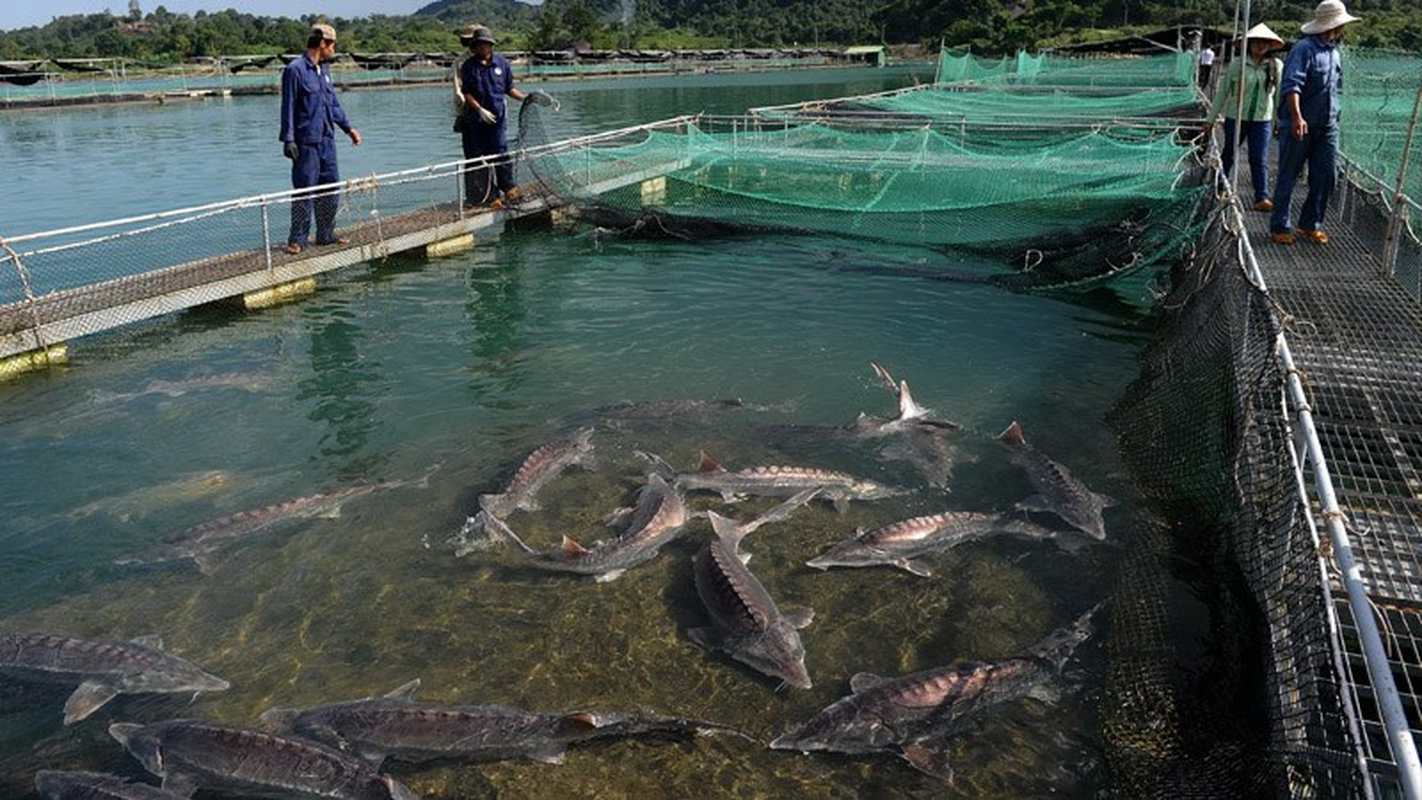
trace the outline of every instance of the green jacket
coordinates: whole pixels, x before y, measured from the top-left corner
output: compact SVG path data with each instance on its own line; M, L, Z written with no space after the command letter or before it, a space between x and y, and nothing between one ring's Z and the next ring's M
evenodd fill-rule
M1274 118L1276 96L1282 64L1278 58L1267 57L1257 65L1249 58L1234 61L1227 70L1215 94L1208 121L1213 124L1221 115L1232 120L1238 112L1238 98L1239 78L1241 66L1245 69L1244 104L1240 119L1244 121L1265 121Z

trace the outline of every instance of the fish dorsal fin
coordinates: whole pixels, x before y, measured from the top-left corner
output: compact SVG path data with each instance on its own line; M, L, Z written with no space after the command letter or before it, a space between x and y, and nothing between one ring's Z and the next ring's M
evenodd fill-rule
M563 721L581 729L588 730L596 730L599 726L598 720L595 714L588 712L578 712L568 714L563 717Z
M155 634L151 634L134 638L129 640L131 643L157 650L162 650L164 645L161 635Z
M899 420L913 420L927 415L927 410L918 405L913 399L907 381L901 381L899 385L898 397L899 401Z
M413 700L415 694L421 685L421 680L416 678L400 686L384 695L385 699L406 700Z
M563 555L570 558L586 556L590 552L576 541L564 535L562 542L561 549Z
M112 686L96 681L90 680L82 683L67 700L64 711L64 724L68 725L85 719L113 698L117 693Z
M870 673L858 673L851 677L850 684L853 693L858 694L868 690L880 684L885 680L881 677Z
M707 473L726 472L725 468L713 458L703 451L700 455L699 471L703 473Z
M1018 446L1025 446L1026 442L1021 428L1018 422L1014 420L1003 433L998 436L999 441L1009 445Z

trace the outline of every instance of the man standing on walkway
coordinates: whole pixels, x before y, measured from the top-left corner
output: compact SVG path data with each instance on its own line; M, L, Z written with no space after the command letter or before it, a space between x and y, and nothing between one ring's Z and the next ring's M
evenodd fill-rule
M1325 212L1336 181L1338 150L1341 74L1340 42L1346 25L1359 19L1349 14L1342 0L1325 0L1317 5L1314 20L1300 27L1306 36L1294 45L1284 62L1280 85L1280 125L1284 129L1281 135L1274 209L1270 221L1271 241L1280 244L1293 244L1294 238L1291 223L1291 196L1301 168L1307 163L1309 191L1299 211L1297 233L1316 243L1327 244L1330 237L1321 229Z
M357 147L362 141L359 131L352 127L338 99L326 62L334 60L337 40L334 28L327 24L315 24L311 30L304 54L292 60L283 70L280 130L279 136L285 156L292 160L292 185L296 190L340 181L335 143L335 129L340 128ZM307 247L313 207L316 219L316 241L317 245L342 244L348 241L335 235L335 219L340 200L334 191L313 199L307 193L293 196L287 253L297 254Z
M473 24L460 37L472 52L460 68L460 87L466 106L464 123L460 126L463 154L466 159L507 154L508 147L506 127L507 119L505 95L521 101L526 94L514 86L511 66L506 58L493 52L495 38L487 27ZM465 173L465 203L469 205L491 204L502 205L504 199L512 200L516 194L512 165L505 157L493 164L492 176L488 168L471 169Z

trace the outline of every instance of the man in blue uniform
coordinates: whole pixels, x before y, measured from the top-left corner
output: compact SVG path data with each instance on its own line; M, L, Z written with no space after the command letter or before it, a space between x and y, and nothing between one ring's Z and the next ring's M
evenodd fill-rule
M465 119L461 129L463 155L467 159L506 154L508 149L506 96L523 101L525 93L513 85L512 70L507 58L493 53L495 38L487 27L475 24L463 32L460 40L472 50L460 68L460 87L465 101ZM513 200L517 194L511 161L502 157L494 164L491 176L489 168L471 169L465 173L465 203L471 205L489 204L502 205L503 199Z
M1359 19L1349 14L1342 0L1325 0L1317 5L1314 20L1300 27L1306 36L1295 44L1285 60L1281 74L1279 118L1284 129L1281 135L1274 209L1270 221L1271 241L1280 244L1293 244L1295 234L1291 229L1291 195L1300 172L1306 162L1308 173L1308 193L1299 211L1297 233L1318 244L1327 244L1330 237L1321 229L1325 212L1336 181L1338 155L1341 72L1339 45L1346 25Z
M343 130L357 146L362 140L359 131L352 127L338 99L326 62L334 60L337 40L334 28L326 24L315 24L312 29L303 55L291 61L283 70L280 131L285 156L292 160L292 184L296 190L340 181L335 143L335 129ZM333 192L314 198L298 195L293 198L287 253L297 254L307 247L313 206L316 218L316 243L321 245L346 243L335 232L335 220L340 198Z

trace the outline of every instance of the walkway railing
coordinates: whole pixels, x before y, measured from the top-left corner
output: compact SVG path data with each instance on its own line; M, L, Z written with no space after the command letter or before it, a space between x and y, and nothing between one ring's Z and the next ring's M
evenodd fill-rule
M524 189L519 204L497 209L465 196L466 174L488 170L494 159L456 161L359 178L299 191L292 190L0 239L0 358L46 347L63 341L176 310L274 287L340 267L500 226L506 218L546 210L550 201L526 166L535 161L557 163L567 171L557 177L559 199L594 194L645 180L678 164L638 164L634 169L605 158L591 158L592 150L634 144L656 130L678 130L692 118L680 117L518 151L512 155ZM288 254L284 248L293 205L307 201L314 206L340 202L336 226L345 243Z

